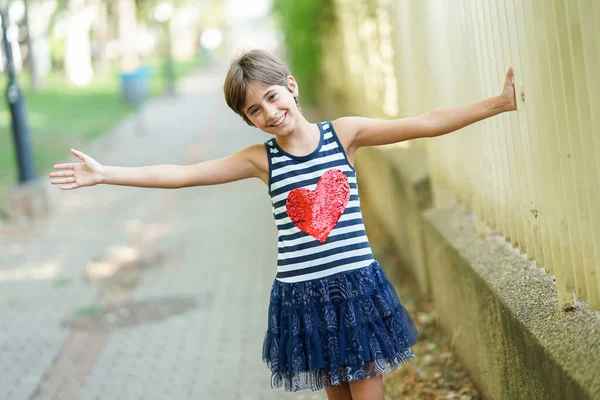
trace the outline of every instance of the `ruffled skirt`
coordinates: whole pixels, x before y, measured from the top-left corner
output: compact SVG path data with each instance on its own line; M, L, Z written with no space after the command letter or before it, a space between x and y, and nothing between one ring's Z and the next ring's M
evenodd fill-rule
M263 359L271 370L271 387L276 388L284 386L286 391L297 391L305 389L319 390L323 388L372 377L393 371L403 362L415 357L411 348L416 342L418 332L412 318L400 302L395 291L377 261L366 267L318 279L295 283L285 283L275 280L272 286L268 316L268 327L263 344Z

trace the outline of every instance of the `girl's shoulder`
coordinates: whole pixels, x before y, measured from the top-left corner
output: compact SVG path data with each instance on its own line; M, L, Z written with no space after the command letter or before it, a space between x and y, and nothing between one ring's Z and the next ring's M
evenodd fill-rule
M268 162L267 151L264 144L254 144L243 148L240 151L249 162L256 168L257 176L261 180L266 183L268 183L268 173L269 169Z
M247 156L249 160L256 164L262 165L266 165L267 161L267 152L265 144L252 144L242 149Z
M354 116L344 116L331 121L332 124L335 130L338 135L349 136L353 136L360 127L360 123L363 118Z
M335 133L345 149L348 150L352 145L356 136L358 130L360 117L345 116L331 121L332 126Z

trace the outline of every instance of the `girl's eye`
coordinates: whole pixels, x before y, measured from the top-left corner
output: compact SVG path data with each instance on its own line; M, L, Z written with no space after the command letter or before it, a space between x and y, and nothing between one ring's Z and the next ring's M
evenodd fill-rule
M256 115L258 111L258 108L254 108L256 109L251 110L250 115Z
M274 93L269 96L269 100L272 101L278 96L276 95L278 94Z

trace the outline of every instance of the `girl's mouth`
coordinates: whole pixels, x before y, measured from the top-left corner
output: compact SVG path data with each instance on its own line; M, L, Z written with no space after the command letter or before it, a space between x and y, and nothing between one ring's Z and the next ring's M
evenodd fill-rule
M284 112L284 114L276 121L270 126L274 127L278 127L282 125L285 120L287 113L288 112Z

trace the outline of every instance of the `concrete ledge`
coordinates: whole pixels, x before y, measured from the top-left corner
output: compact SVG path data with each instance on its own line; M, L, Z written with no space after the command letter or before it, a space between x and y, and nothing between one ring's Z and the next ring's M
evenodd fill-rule
M499 235L482 235L473 214L457 206L442 209L431 208L431 189L426 175L425 156L419 149L391 148L363 148L356 159L361 195L371 207L371 212L389 236L404 267L408 267L416 278L422 292L428 294L434 302L442 327L452 336L456 352L487 399L556 399L575 400L600 399L600 312L590 312L584 304L578 304L574 310L566 312L559 310L554 279L514 249Z
M458 353L468 367L474 380L479 384L487 399L600 399L600 313L589 312L583 304L570 312L560 312L554 279L517 252L498 235L482 239L477 238L475 222L472 214L458 208L431 210L425 213L425 238L433 298L442 327L455 335L455 345Z

